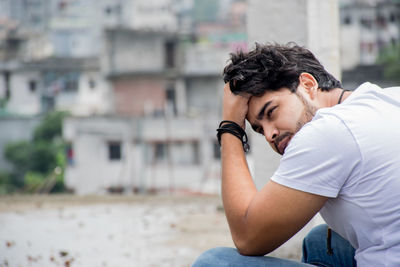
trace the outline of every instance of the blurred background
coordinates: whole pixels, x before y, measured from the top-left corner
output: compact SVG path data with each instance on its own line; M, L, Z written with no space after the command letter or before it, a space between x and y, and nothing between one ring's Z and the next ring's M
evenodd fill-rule
M202 250L218 245L232 245L220 201L220 152L215 130L220 119L223 82L221 73L229 58L229 53L254 48L254 42L296 42L311 49L328 69L342 81L344 88L353 90L365 80L386 87L400 83L400 0L284 0L280 1L228 0L0 0L0 150L0 266L188 266ZM270 152L261 138L249 133L252 149L248 156L249 165L258 188L265 184L279 162L279 157ZM298 258L298 251L286 250L281 253L286 257ZM44 235L53 241L43 243ZM151 253L156 246L162 253ZM122 241L108 247L103 244ZM116 233L104 233L105 228ZM92 221L93 216L101 219Z

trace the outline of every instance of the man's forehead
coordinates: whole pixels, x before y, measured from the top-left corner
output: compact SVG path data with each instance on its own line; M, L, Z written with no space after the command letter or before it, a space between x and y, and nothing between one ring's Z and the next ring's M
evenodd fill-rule
M256 112L257 114L258 112L266 102L271 101L273 97L273 92L267 92L260 96L254 96L250 97L248 104L249 110L252 114Z
M248 114L247 112L246 118L252 126L253 128L253 125L257 125L258 117L258 116L264 105L262 103L268 102L269 101L262 96L253 96L249 99L248 106Z

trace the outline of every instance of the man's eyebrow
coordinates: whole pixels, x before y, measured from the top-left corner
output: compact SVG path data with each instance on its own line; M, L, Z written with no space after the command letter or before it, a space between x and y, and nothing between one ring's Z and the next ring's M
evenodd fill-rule
M256 120L261 120L267 107L272 103L272 100L271 100L266 103L264 105L259 112L256 118L258 119Z

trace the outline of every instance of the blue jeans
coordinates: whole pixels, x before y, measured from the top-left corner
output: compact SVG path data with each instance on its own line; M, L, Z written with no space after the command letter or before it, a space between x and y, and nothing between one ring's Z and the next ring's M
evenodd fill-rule
M222 247L211 249L203 253L199 257L191 267L209 267L213 266L236 267L264 267L268 266L279 267L302 267L311 266L334 267L355 267L356 265L354 258L355 251L348 241L344 239L339 235L332 231L331 242L332 253L327 253L327 225L319 225L311 230L310 232L303 241L303 255L302 262L298 262L294 261L267 256L244 256L238 253L236 249L232 248Z

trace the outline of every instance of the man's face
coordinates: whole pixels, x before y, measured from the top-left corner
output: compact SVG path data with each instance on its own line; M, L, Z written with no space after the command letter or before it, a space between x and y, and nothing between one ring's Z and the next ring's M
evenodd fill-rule
M259 97L254 96L250 98L248 106L248 112L246 118L250 123L253 129L257 132L264 135L271 147L278 153L282 155L294 134L302 128L302 126L311 120L315 114L316 108L307 100L307 96L301 92L292 93L288 89L284 88L274 92L266 92L263 96Z

